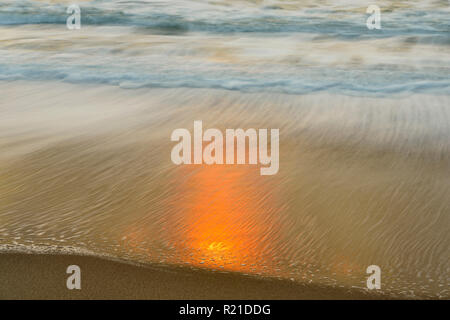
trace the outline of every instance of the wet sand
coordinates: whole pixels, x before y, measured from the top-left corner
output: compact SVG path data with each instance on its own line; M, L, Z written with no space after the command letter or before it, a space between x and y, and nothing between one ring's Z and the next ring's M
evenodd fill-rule
M185 271L174 281L165 269L148 269L91 258L81 258L88 265L98 265L92 279L93 286L79 293L65 292L65 266L72 258L65 256L2 255L2 278L8 283L0 287L0 295L7 297L55 297L78 294L88 297L127 297L232 298L314 298L355 297L343 291L315 290L316 286L353 288L365 286L367 265L377 264L382 268L382 292L400 297L425 298L449 298L450 287L448 282L450 183L448 179L450 152L449 140L450 128L449 97L417 95L391 98L367 98L325 94L295 95L187 88L169 89L148 88L127 90L111 86L93 86L58 83L17 81L0 83L0 245L40 246L47 247L70 246L148 265L175 265L234 272L227 275ZM280 128L280 171L274 176L260 176L258 166L176 166L170 161L171 132L179 127L191 130L194 120L202 120L206 128ZM281 277L278 290L273 289L272 282L251 280L239 275L244 273L265 278ZM27 281L23 271L31 269L44 273ZM60 280L45 275L47 271L60 272ZM144 285L153 280L158 291ZM45 288L42 277L53 283Z
M141 266L89 256L36 254L4 253L0 255L0 299L364 299L387 298L380 295L375 295L367 293L362 290L348 290L340 288L321 287L314 285L302 285L289 280L265 279L233 273L222 273L199 270L194 270L184 267L172 267L152 265L146 266ZM77 264L81 270L81 290L67 290L66 285L66 280L69 275L65 273L67 266Z

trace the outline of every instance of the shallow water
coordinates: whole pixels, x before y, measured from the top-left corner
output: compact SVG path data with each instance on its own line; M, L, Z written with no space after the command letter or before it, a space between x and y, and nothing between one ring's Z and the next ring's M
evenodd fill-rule
M147 263L179 264L222 271L253 274L348 288L366 286L366 267L374 263L382 269L382 292L403 297L449 297L450 197L450 133L448 4L444 1L381 1L383 30L371 32L365 28L365 3L351 0L336 6L327 1L276 2L222 1L88 1L82 3L82 30L69 32L65 26L66 1L1 1L0 6L0 229L0 248L40 251L44 248L72 248ZM258 166L175 166L170 159L170 134L176 128L192 128L194 120L202 120L205 128L280 128L280 172L273 176L260 176Z
M230 91L182 89L121 90L105 87L81 87L57 84L30 84L20 83L2 84L6 98L1 104L2 167L0 183L0 244L30 249L72 247L135 261L174 264L292 279L296 281L347 287L365 287L367 265L376 264L382 268L383 292L401 296L424 297L448 297L450 184L448 180L450 147L448 141L450 135L448 98L416 95L412 98L376 99L321 95L242 94ZM178 127L192 129L193 121L202 118L205 127L280 128L280 172L272 176L261 176L257 165L212 165L175 166L170 159L170 132Z

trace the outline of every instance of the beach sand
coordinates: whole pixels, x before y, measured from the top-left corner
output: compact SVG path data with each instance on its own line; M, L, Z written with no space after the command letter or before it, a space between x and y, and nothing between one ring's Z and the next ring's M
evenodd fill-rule
M151 265L141 266L89 256L84 256L57 254L31 254L11 253L9 254L0 254L0 299L364 299L387 298L380 295L375 295L367 293L362 290L350 290L339 288L322 287L314 285L302 285L288 280L266 279L232 273L221 273L202 270L193 270L189 268ZM70 290L66 288L66 280L69 276L66 272L66 267L75 264L81 268L81 290Z
M382 268L382 293L409 298L449 298L448 269L450 183L448 179L450 152L448 140L450 129L449 97L445 96L416 95L387 98L368 98L326 94L296 95L185 88L169 89L158 88L124 89L111 86L83 85L63 83L13 81L0 84L0 246L17 245L27 248L69 246L151 266L141 267L96 258L65 255L23 255L3 250L0 259L0 298L175 298L179 299L252 298L364 298L362 292L350 293L349 288L366 286L366 267L375 263ZM177 166L170 160L172 131L178 128L192 130L194 120L202 120L205 128L280 128L280 171L274 176L260 176L258 166ZM65 268L70 264L79 264L83 274L82 291L68 291L65 287ZM198 271L156 267L166 265L196 267ZM231 272L225 275L211 269Z

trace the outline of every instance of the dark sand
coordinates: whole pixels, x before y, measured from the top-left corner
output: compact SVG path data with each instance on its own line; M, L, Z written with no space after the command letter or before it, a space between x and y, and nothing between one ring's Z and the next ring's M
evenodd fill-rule
M289 280L269 279L262 279L249 276L231 273L223 273L179 267L147 266L140 266L88 256L41 254L3 253L0 259L0 299L372 299L381 297L358 290L349 290L342 288L320 287L313 285L302 285ZM69 275L65 273L68 265L77 264L81 270L81 290L67 290L66 285L66 280Z

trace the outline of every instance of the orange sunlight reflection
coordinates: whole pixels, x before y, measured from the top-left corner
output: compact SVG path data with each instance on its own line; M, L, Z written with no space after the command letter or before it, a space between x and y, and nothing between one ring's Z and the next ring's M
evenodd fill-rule
M259 168L252 166L236 166L212 165L199 167L186 167L180 170L183 177L189 177L180 183L177 205L179 214L176 219L183 227L174 245L181 254L181 259L195 266L244 272L262 273L271 268L272 262L270 253L273 243L270 235L277 234L277 221L274 221L273 202L273 195L263 177L259 176Z

